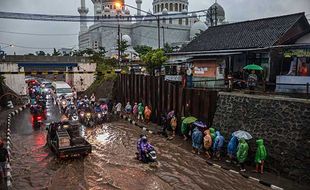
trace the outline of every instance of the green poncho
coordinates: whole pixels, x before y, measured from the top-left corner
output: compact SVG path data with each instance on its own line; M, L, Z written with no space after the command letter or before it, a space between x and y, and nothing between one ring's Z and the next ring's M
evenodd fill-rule
M144 108L141 102L140 104L139 102L138 107L138 113L141 115L145 114L144 113Z
M266 159L267 155L266 148L265 148L263 139L259 139L255 142L257 143L257 148L255 158L255 163L261 163L261 161Z
M211 137L212 139L212 141L213 143L216 137L215 129L213 128L209 128Z
M240 139L239 142L239 144L237 150L237 158L240 163L246 162L245 161L247 158L248 152L248 148L249 148L247 143L244 139Z

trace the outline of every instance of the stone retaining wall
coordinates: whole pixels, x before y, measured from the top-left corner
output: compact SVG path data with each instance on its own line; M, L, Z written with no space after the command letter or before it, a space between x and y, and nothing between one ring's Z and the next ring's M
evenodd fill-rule
M268 152L268 159L266 164L266 168L272 171L289 177L300 182L310 183L310 101L290 98L276 97L271 97L251 95L224 93L220 93L218 98L216 111L213 122L213 127L220 130L228 141L231 133L237 130L245 130L251 133L254 139L249 141L250 148L249 161L254 164L254 158L256 147L255 140L259 138L263 138Z

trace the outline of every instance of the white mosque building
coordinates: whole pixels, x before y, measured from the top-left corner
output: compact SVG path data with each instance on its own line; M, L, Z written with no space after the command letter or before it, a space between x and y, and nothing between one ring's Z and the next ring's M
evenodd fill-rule
M80 22L79 45L79 49L83 50L87 48L96 49L103 47L106 49L108 58L109 57L117 56L118 26L120 29L120 36L122 40L126 40L128 45L130 45L125 53L129 56L130 59L136 59L137 55L133 48L138 45L146 45L157 49L159 42L162 48L166 43L174 47L181 47L182 45L187 43L202 31L206 30L211 20L204 22L199 19L196 13L188 14L189 0L153 0L153 11L149 10L145 15L141 10L142 0L136 0L136 6L137 10L132 14L123 0L92 0L94 7L94 24L88 27L86 22ZM212 18L217 20L217 24L223 23L225 19L225 13L223 8L216 2L209 8L212 9L215 5L217 8L217 13ZM85 6L85 0L81 0L81 7L77 8L81 17L87 15L88 10ZM158 24L156 20L157 16L160 16L160 40L158 37Z

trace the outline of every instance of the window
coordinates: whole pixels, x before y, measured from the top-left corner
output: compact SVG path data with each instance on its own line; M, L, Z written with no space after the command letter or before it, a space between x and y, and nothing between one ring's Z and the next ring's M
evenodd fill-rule
M182 4L179 4L179 10L181 13L182 9Z
M166 18L163 18L163 23L166 24Z
M185 4L182 5L182 10L186 9L185 8Z
M170 7L169 10L172 11L173 11L173 5L174 4L170 3Z
M175 11L178 11L178 5L179 4L175 3Z
M165 6L166 9L169 10L168 7L168 3L166 3Z
M182 25L182 19L179 19L179 25Z
M169 18L169 24L172 24L172 18Z
M188 25L189 25L189 19L187 17L185 20L185 24Z
M161 4L161 12L162 12L164 8L164 4Z

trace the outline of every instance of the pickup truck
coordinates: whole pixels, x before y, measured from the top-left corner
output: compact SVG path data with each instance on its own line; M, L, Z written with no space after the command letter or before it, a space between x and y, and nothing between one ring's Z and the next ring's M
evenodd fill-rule
M71 121L62 121L64 122L52 123L50 124L47 129L48 133L47 134L47 143L49 147L55 154L58 158L81 157L87 156L87 155L91 153L92 149L91 144L84 138L80 135L80 127L81 127L79 122Z

